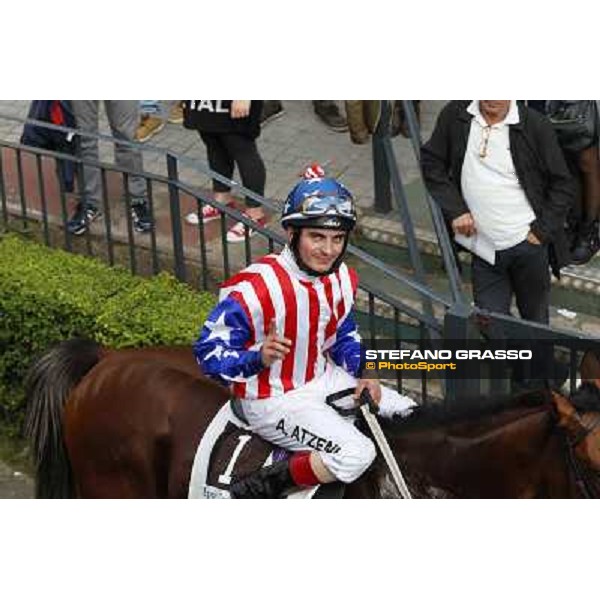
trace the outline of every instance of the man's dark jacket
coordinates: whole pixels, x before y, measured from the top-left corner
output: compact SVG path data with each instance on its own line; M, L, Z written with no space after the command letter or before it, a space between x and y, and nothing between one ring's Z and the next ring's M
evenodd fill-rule
M530 225L531 230L542 243L548 244L550 261L553 273L558 277L560 267L568 264L570 256L564 229L565 218L568 210L574 203L575 187L551 124L543 115L519 105L519 123L509 125L510 150L518 179L537 218ZM425 183L430 194L441 207L448 222L469 211L461 191L461 173L473 116L466 110L471 101L451 101L442 109L430 140L423 146L421 161Z
M77 154L78 138L62 131L54 130L30 123L25 123L20 142L22 144L59 152L66 154ZM52 124L75 129L76 123L74 113L70 101L52 100L35 100L31 102L27 118ZM73 162L60 159L58 163L59 175L66 192L74 192L75 166Z

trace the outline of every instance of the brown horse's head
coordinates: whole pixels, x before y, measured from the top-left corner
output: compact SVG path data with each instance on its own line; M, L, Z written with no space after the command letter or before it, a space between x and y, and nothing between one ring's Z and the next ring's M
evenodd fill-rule
M586 380L569 400L557 393L553 393L553 400L559 419L558 425L565 429L568 441L577 458L600 475L600 387L594 383Z

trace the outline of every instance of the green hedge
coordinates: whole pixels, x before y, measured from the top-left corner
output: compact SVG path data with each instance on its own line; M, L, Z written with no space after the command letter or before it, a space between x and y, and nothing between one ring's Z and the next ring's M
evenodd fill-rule
M22 418L23 405L22 382L31 360L55 342L77 336L87 337L114 348L155 345L192 344L216 298L209 293L198 293L166 274L145 278L133 276L125 269L109 266L97 260L52 249L25 240L15 235L0 236L0 420L18 429Z

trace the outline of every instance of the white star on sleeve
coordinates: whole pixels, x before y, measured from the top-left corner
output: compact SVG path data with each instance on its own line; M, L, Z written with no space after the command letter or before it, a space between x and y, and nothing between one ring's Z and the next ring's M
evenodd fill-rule
M353 332L349 334L349 338L350 337L359 343L363 341L362 340L360 335L357 331L353 331Z
M212 351L204 357L204 360L207 361L214 356L215 357L219 360L220 360L223 354L223 347L219 345L217 345L214 349L213 351Z
M219 339L228 344L230 343L231 336L231 332L233 328L229 327L225 322L225 312L222 312L217 321L213 322L207 321L205 325L211 332L205 341L208 341L212 339Z
M210 353L206 355L204 360L207 361L211 358L215 356L218 360L229 357L238 358L240 356L238 352L234 350L224 350L223 346L217 345Z

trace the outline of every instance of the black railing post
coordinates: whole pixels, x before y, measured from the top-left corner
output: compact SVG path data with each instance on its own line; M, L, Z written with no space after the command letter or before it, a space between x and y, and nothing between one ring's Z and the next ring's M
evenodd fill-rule
M64 243L64 247L66 251L72 251L72 237L68 230L67 224L69 217L67 207L67 203L65 187L63 179L61 175L58 159L54 158L54 170L58 185L60 206ZM81 201L82 188L78 186L78 191Z
M184 255L179 191L178 182L178 166L177 157L171 153L167 153L167 167L171 222L172 228L175 276L179 281L186 281L186 272Z
M115 265L114 246L112 233L111 214L111 210L108 195L108 186L106 170L105 168L100 168L102 208L104 215L105 228L107 245L107 253L108 261L111 266ZM79 186L80 194L80 198L83 194L83 188ZM84 181L80 180L78 185L82 186Z
M400 324L400 312L397 307L393 307L393 312L394 328L393 326L394 334L394 340L395 344L393 349L397 350L401 350L402 338ZM396 386L397 390L401 393L403 388L402 374L402 370L396 370Z
M378 124L372 138L372 148L374 179L374 208L377 213L389 213L392 208L391 184L389 167L386 159L385 144L385 138L389 135L390 119L391 110L387 101L381 101L381 112Z
M196 213L198 217L199 245L200 243L200 256L201 262L202 290L208 290L209 285L208 274L208 263L206 241L206 237L205 224L202 215L202 209L204 205L199 198L196 198L197 205L196 206Z
M35 156L37 172L38 186L40 197L42 217L44 241L46 246L50 246L50 234L48 218L48 211L45 190L45 184L43 176L43 171L42 158L40 154L36 154Z
M414 107L414 101L410 100L403 100L402 103L411 143L418 161L420 157L420 150L422 143L420 132L419 120L418 119Z
M152 180L148 178L145 179L146 185L146 190L149 210L153 225L150 232L150 242L152 258L152 274L159 274L160 268L156 236L156 221Z
M77 163L77 176L80 193L80 201L87 203L89 200L85 190L85 182L84 165L81 161ZM85 239L86 251L89 256L93 255L92 248L92 236L89 225L84 231L83 238ZM62 171L61 162L57 160L57 172L59 173ZM95 208L101 209L101 205ZM135 274L135 269L133 271Z
M127 228L128 244L130 264L130 270L133 275L137 274L136 247L135 243L133 219L131 194L130 193L130 178L128 172L122 172L121 177L123 189L123 195L125 202L125 211Z
M0 148L0 200L2 208L2 219L5 226L9 225L8 224L8 210L4 179L3 154L2 155L3 148Z
M467 344L460 349L465 349L469 346L468 341L478 339L479 335L472 321L473 312L470 306L462 303L458 303L448 309L444 318L444 349L457 349L457 342ZM476 400L480 394L480 381L475 379L449 376L445 380L444 404L446 411L450 413L459 406Z
M18 181L18 185L21 209L22 225L23 229L26 230L28 229L27 215L27 209L25 195L25 189L23 168L22 161L22 153L20 149L17 149L16 152L17 167Z

